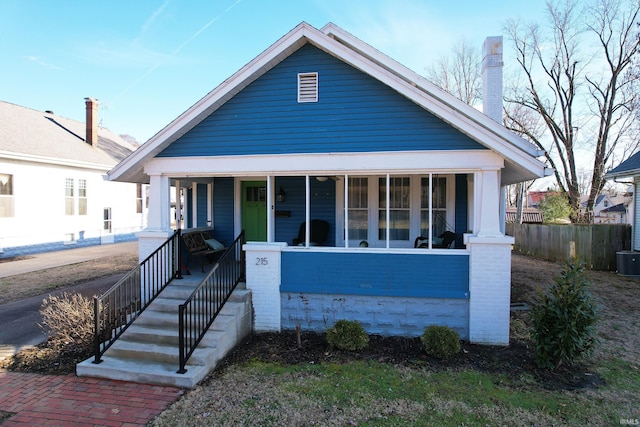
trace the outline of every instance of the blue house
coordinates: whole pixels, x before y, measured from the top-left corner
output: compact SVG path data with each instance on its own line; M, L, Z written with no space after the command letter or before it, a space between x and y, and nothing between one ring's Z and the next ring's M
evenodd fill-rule
M252 293L255 332L295 329L322 331L340 319L358 320L371 334L417 336L430 324L446 324L456 329L462 338L476 343L505 344L509 343L510 267L512 238L504 235L504 186L546 175L538 149L500 125L502 90L502 38L489 38L485 44L485 115L460 101L332 23L320 29L301 23L187 110L109 172L109 180L150 184L148 227L138 234L141 260L161 244L180 226L187 230L210 229L217 241L228 244L245 231L246 286ZM176 207L172 207L172 192L177 192ZM183 225L174 225L175 218L183 218Z

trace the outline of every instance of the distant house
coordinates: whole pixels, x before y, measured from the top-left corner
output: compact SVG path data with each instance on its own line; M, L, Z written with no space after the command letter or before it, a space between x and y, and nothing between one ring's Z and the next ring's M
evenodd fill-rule
M106 129L98 127L98 105L96 99L86 98L86 123L76 121L61 117L50 111L43 112L5 102L0 103L0 257L7 258L26 254L135 239L135 233L146 227L146 184L108 182L106 178L107 171L138 148Z
M537 208L523 208L522 217L522 223L535 224L539 224L543 223L543 219L542 214ZM507 208L506 213L506 223L518 223L517 212L517 208Z
M502 38L489 38L485 44L485 111L483 115L332 23L319 30L303 22L187 110L109 172L110 180L151 185L148 227L139 236L140 258L152 252L173 234L170 187L182 188L186 196L184 206L177 206L188 228L211 229L215 240L230 243L244 230L246 237L246 287L252 291L256 331L302 328L320 331L342 318L360 321L371 334L417 336L430 324L446 324L456 329L463 338L477 343L508 344L509 336L511 237L503 235L504 186L545 176L546 170L537 148L500 125L502 90Z
M588 214L594 224L630 224L630 220L628 213L628 207L631 201L631 196L625 195L599 194L596 199L592 211ZM587 196L584 196L580 206L582 213L586 213L587 201Z

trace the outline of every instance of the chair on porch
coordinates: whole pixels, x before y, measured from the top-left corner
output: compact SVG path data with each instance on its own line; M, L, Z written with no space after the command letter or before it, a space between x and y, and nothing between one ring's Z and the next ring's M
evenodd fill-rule
M452 232L447 230L438 236L439 241L434 240L431 248L451 248L453 243L458 235ZM416 248L428 248L428 237L419 236L415 239L414 246Z
M311 220L310 229L310 246L323 246L328 237L330 225L327 221L316 219ZM292 242L294 246L304 245L306 240L306 222L303 222L300 226L298 235Z

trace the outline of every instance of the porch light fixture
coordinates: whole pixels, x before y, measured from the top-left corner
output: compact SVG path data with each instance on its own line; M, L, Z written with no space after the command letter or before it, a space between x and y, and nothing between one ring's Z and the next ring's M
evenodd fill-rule
M328 177L324 176L317 176L316 179L317 181L322 182L326 182L328 179Z
M276 198L277 202L284 202L285 200L286 193L284 191L282 187L280 187L280 188L277 194L276 193Z

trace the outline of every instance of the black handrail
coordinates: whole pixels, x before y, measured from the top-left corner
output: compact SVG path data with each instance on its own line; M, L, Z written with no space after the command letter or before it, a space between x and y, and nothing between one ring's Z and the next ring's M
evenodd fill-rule
M193 353L220 311L240 281L244 280L245 266L244 252L241 250L244 243L244 232L243 230L233 243L220 257L212 270L183 304L179 305L179 370L176 372L182 374L188 371L185 367L189 358Z
M168 284L173 278L181 278L180 257L180 230L177 230L169 239L131 271L99 297L94 297L94 363L101 363L101 358L104 353L145 309Z

